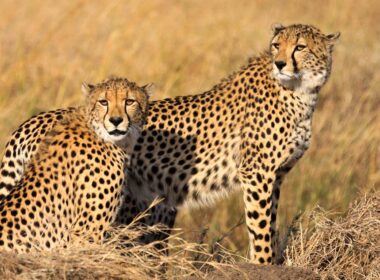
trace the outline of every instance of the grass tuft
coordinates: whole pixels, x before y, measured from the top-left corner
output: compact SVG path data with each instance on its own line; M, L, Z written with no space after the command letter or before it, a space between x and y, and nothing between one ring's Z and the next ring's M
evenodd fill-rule
M372 191L350 205L349 209L343 216L332 219L332 214L320 208L318 208L303 215L300 219L296 228L296 232L291 235L285 253L285 265L310 269L318 273L324 279L348 279L357 280L362 279L371 280L380 279L380 191Z

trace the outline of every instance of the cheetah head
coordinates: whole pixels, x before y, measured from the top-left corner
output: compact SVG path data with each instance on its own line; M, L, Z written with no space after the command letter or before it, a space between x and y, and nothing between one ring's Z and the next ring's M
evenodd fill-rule
M124 78L111 78L94 85L83 83L82 88L87 100L85 108L90 124L94 129L97 135L104 140L123 146L123 144L131 140L130 137L137 138L146 118L148 111L148 102L151 84L140 87Z
M280 24L275 24L273 27L274 34L271 43L270 49L273 61L273 76L280 84L286 88L294 90L312 91L321 87L327 80L331 70L332 52L334 44L341 34L339 32L327 35L325 35L318 29L310 25L295 24L285 27Z

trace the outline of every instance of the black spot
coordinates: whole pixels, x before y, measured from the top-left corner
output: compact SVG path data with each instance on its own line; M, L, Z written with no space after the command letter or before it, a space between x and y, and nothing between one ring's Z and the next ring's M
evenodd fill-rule
M252 192L252 195L253 199L257 200L255 201L259 200L259 194L258 196L257 192Z
M267 202L264 198L262 201L261 199L259 203L261 208L265 208L266 204L267 206Z
M268 223L264 220L262 220L261 222L260 220L259 226L261 229L265 228L265 227L267 224Z
M262 178L261 174L257 173L256 176L257 180L261 183L262 182Z

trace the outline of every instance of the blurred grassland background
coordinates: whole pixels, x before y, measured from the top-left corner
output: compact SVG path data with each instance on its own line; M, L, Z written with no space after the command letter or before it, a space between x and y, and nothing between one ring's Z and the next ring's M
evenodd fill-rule
M277 21L284 24L299 23L313 24L326 33L338 31L343 32L335 50L332 75L327 85L323 88L314 118L312 144L309 150L288 176L283 184L280 203L280 228L284 231L295 215L318 204L333 211L343 211L360 191L380 187L380 24L380 2L375 0L363 1L298 1L230 0L184 1L167 0L143 1L84 1L2 0L0 4L0 146L4 146L11 132L32 115L42 111L76 105L82 101L80 86L82 81L97 82L112 74L125 76L141 85L152 81L156 86L155 99L179 95L197 94L209 89L221 79L245 64L249 56L258 54L268 47L271 34L270 26ZM182 211L177 220L177 226L184 229L186 239L197 240L202 229L208 228L207 241L211 243L230 230L241 219L243 212L242 196L237 194L209 208ZM241 224L223 239L222 244L241 254L246 255L246 228Z

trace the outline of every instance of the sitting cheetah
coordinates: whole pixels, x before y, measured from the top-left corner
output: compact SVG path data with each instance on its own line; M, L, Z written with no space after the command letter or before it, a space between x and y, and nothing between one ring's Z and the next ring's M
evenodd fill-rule
M74 235L88 236L95 241L100 241L107 227L114 221L121 202L125 177L125 168L129 161L128 147L133 145L146 118L148 102L146 90L125 79L116 78L94 85L84 85L83 89L87 97L86 105L77 109L71 109L69 114L60 114L60 120L55 123L39 146L36 154L26 168L21 179L14 189L2 201L0 205L1 220L0 229L0 249L18 252L27 252L31 250L47 250L66 242Z
M253 263L269 264L274 260L274 233L281 181L307 149L310 144L312 115L316 105L319 91L330 76L333 46L340 33L325 35L318 29L309 25L296 24L288 26L275 25L269 51L250 59L247 65L202 94L172 98L151 102L147 122L134 148L128 180L128 192L118 218L119 222L128 222L155 197L162 197L164 201L147 220L147 224L160 222L172 226L179 207L209 204L233 191L242 189L245 205L246 221L250 242L250 258ZM1 171L2 192L5 196L22 174L26 164L30 161L38 144L52 125L65 111L58 111L43 114L28 121L15 132L7 145Z

